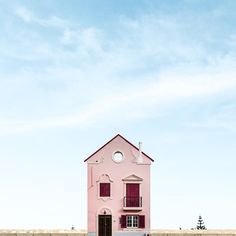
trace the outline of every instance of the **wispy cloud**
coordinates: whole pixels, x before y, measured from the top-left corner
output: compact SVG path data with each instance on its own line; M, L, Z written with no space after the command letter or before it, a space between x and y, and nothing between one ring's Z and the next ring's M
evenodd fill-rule
M65 115L32 121L28 121L7 123L2 123L0 127L1 133L9 133L31 131L35 129L76 126L89 126L98 123L109 123L109 120L123 122L121 121L133 120L143 118L143 116L154 116L153 111L157 112L163 109L163 106L168 107L180 102L189 103L198 99L207 99L207 98L229 92L236 89L236 71L228 71L227 73L223 71L216 71L212 73L204 72L193 75L194 74L180 74L176 77L173 73L161 75L158 81L149 83L141 83L131 87L128 87L122 91L118 91L108 96L104 95L100 96L99 100L88 103L86 107L77 112Z
M27 23L36 23L42 26L47 27L52 27L61 29L65 29L67 27L68 23L67 21L57 16L55 16L53 15L46 19L38 16L33 13L32 11L27 8L23 6L18 6L15 10L15 12L16 16L17 16Z
M189 122L183 125L185 126L193 128L210 129L215 129L213 130L220 129L227 130L235 132L236 130L236 122L230 122L226 120L216 120L216 119L212 117L203 121L193 122Z
M60 29L66 29L68 26L68 22L66 20L56 16L51 16L47 19L38 18L37 17L36 22L39 24L46 27L52 27Z
M39 74L34 74L35 68L28 66L24 71L23 77L34 81L34 92L40 94L44 84L49 87L63 87L64 89L55 91L54 98L49 95L41 99L45 107L40 109L47 111L50 104L57 108L62 104L71 108L59 114L53 112L43 117L35 115L33 119L27 118L27 113L24 119L7 120L2 118L0 128L0 133L9 133L30 131L43 128L92 125L98 122L106 123L115 120L124 121L157 115L163 108L167 109L177 103L188 103L196 99L219 95L223 93L229 93L236 89L236 82L234 34L228 35L223 43L227 45L224 53L216 49L212 54L208 49L208 45L198 38L207 33L202 29L201 36L196 36L196 32L189 29L188 22L179 22L175 17L151 14L142 16L138 18L121 18L114 35L109 35L105 30L94 26L78 27L71 27L71 22L56 16L50 16L43 18L34 14L23 6L16 10L16 14L26 23L33 23L48 28L58 29L60 33L56 40L46 41L42 32L37 32L37 40L28 40L27 45L30 50L28 55L26 49L23 53L16 50L17 61L26 58L30 61L36 62ZM19 83L19 88L26 92L26 88ZM14 76L20 81L22 77L18 74ZM43 65L42 60L49 62ZM31 32L35 32L32 27Z
M235 132L236 130L236 104L228 102L228 103L220 105L217 106L213 111L209 111L204 115L200 117L200 118L193 121L188 121L183 125L185 126L193 128L208 129L213 130L211 129L218 130L226 130Z
M22 6L21 6L17 8L16 7L15 14L19 17L24 21L28 23L32 21L34 18L34 17L31 11L29 11L29 10Z
M26 23L31 25L28 29L18 30L18 33L15 38L16 47L5 45L2 50L6 55L17 59L28 60L33 59L31 60L51 59L54 61L69 60L71 55L73 58L77 57L77 61L82 61L88 57L92 58L96 55L98 55L103 52L102 46L104 38L101 30L93 26L81 27L73 23L68 20L54 15L50 15L46 17L43 17L34 13L34 12L23 6L18 6L15 10L14 14ZM48 28L50 30L51 38L50 40L45 39L44 30ZM19 50L24 48L24 53Z

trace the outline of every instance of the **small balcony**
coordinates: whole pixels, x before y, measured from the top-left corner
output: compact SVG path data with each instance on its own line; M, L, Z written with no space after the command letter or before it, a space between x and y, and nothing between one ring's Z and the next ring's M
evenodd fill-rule
M142 210L142 197L124 197L123 202L123 210L129 210L138 211Z

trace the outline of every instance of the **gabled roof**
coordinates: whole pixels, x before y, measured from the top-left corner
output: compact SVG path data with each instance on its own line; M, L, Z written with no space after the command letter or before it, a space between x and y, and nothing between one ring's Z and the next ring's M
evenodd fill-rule
M89 157L91 157L101 150L102 149L116 138L119 136L120 137L130 145L137 150L139 150L139 148L137 147L122 136L123 135L118 134L110 140L101 147L88 157L83 161L85 162L91 158ZM144 155L148 158L153 162L155 161L145 153L143 152L141 153Z

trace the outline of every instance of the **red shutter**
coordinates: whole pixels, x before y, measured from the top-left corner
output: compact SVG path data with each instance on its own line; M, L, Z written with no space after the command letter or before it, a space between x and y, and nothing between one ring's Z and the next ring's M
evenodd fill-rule
M131 183L133 184L128 183L127 185L126 183L126 196L129 197L139 197L139 184L135 184Z
M103 197L109 197L110 195L110 183L100 183L100 196Z
M139 184L129 183L127 183L126 186L126 207L138 207L140 206L139 199L139 193L140 195L139 186L140 188Z
M103 183L100 183L100 196L104 196L105 192L104 194L104 187Z
M126 215L122 215L120 219L121 228L126 228Z
M106 191L104 192L106 192L106 196L110 196L110 183L107 183L105 189L106 187Z
M145 228L145 215L139 215L139 228Z

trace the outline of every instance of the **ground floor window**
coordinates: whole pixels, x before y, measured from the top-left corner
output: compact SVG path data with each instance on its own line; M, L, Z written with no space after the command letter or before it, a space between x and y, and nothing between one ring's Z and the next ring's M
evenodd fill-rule
M127 216L126 219L127 222L126 223L127 228L137 228L138 226L138 216Z
M121 228L145 228L145 216L143 215L122 215L121 218Z

